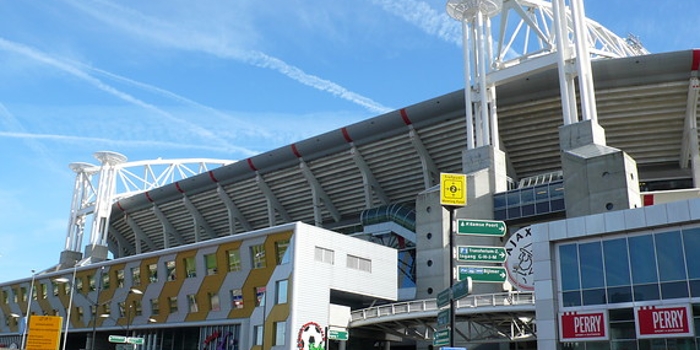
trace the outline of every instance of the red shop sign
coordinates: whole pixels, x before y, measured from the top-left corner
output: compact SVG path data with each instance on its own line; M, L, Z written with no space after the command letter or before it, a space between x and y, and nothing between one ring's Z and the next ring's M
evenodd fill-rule
M559 314L560 341L564 342L579 341L591 341L608 340L608 315L606 310L601 311L586 311L564 312Z
M637 333L637 338L657 338L680 337L690 337L694 336L694 331L692 313L689 303L681 305L674 305L644 306L635 308L635 313Z

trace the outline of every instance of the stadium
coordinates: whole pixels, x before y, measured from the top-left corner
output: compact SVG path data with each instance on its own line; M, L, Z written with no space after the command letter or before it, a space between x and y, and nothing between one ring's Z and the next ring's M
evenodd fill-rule
M56 264L21 280L0 282L0 347L32 349L49 340L65 349L137 349L148 350L209 349L430 349L445 346L474 349L693 349L700 346L694 320L700 316L700 260L695 252L700 246L700 158L697 123L700 94L700 49L650 54L633 38L621 39L583 15L582 1L551 1L447 1L447 13L464 24L466 88L424 101L239 161L208 159L132 161L118 152L96 151L97 164L71 163L76 179L66 244ZM524 32L504 14L516 15L540 42L514 57L509 43ZM464 179L464 205L444 205L445 174ZM33 331L33 320L65 319L53 333ZM461 230L466 224L498 227L498 233ZM490 20L503 22L501 36L490 35ZM468 249L506 257L468 256ZM468 292L457 295L456 287L469 283Z

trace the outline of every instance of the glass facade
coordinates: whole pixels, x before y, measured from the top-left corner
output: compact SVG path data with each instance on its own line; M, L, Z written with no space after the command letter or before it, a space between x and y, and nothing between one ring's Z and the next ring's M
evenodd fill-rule
M519 188L505 192L494 194L494 220L509 220L546 214L565 211L564 198L564 187L563 180L558 180L549 183L528 187Z
M562 307L573 307L696 297L700 297L700 257L695 254L700 248L700 228L687 228L622 237L558 245Z

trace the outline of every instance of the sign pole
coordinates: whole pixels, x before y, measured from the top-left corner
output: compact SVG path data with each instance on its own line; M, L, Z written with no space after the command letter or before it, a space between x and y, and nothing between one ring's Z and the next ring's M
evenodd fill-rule
M450 269L449 274L450 282L449 280L450 289L452 289L454 285L455 275L454 277L455 265L455 258L454 235L455 230L454 226L455 218L455 207L449 205L448 209L449 213L449 247L450 251L449 268ZM456 303L455 299L451 297L450 300L450 328L449 343L451 347L454 347L455 328L456 322Z

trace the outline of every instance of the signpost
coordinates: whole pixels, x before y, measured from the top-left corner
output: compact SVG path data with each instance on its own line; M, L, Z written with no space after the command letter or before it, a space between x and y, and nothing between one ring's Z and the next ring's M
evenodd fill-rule
M440 308L449 305L452 298L451 292L452 293L451 287L439 292L436 299L438 308Z
M467 202L467 189L466 185L467 183L465 174L440 173L440 197L441 205L448 206L465 206Z
M463 219L457 219L457 235L475 235L488 236L501 237L506 234L506 224L502 221L483 220Z
M452 300L458 300L470 294L472 290L472 280L471 276L461 280L457 283L452 286Z
M433 344L434 346L438 346L449 345L450 341L450 329L441 329L443 330L436 331L434 332L433 337Z
M349 339L349 335L347 330L329 329L328 334L328 339L333 340L347 341Z
M112 343L119 343L124 344L122 343L127 343L127 338L126 336L116 335L109 335L108 337L108 341Z
M458 266L458 279L463 280L469 277L475 282L498 283L502 283L506 281L507 273L505 267L497 267L475 266Z
M504 263L507 257L506 248L502 247L474 246L458 246L458 253L457 260L463 262L493 263Z
M27 349L40 350L58 350L60 342L61 326L63 318L59 316L45 316L33 315L29 320L29 331L27 341Z

